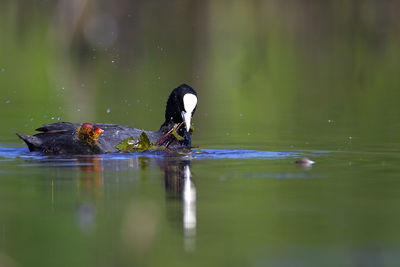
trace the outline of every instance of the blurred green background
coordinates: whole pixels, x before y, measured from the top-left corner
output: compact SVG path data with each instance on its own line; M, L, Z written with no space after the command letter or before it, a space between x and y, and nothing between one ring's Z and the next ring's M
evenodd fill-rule
M30 133L41 124L59 120L78 122L107 122L133 126L150 130L157 129L163 120L166 99L171 89L182 83L188 83L199 92L199 104L194 120L196 130L193 140L196 145L215 147L235 146L268 148L273 147L308 146L304 143L315 144L314 148L343 144L350 136L368 142L399 142L400 114L398 106L400 78L400 19L395 12L400 6L397 1L272 1L143 1L62 0L58 1L1 1L0 6L0 125L0 144L21 144L14 132Z
M397 266L399 259L399 190L400 109L398 103L400 96L400 1L379 1L311 0L227 1L29 0L2 0L0 5L0 142L4 157L0 158L0 265L11 266L185 266L189 265L210 266ZM23 146L14 133L33 133L41 124L59 121L116 123L152 130L158 129L164 118L165 104L170 91L181 83L187 83L197 90L200 101L194 118L195 130L192 142L201 148L305 151L317 162L311 170L298 169L293 158L278 159L192 160L191 169L197 192L197 235L186 241L182 227L182 202L180 192L170 192L164 183L171 163L145 157L108 161L96 157L70 160L7 158L14 151L4 150L4 146ZM187 241L195 243L193 251L185 251Z

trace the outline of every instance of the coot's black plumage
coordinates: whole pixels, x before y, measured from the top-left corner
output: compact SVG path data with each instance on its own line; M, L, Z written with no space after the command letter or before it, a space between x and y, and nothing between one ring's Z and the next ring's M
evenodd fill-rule
M165 120L158 131L145 131L140 129L112 124L105 124L101 123L97 124L60 122L51 124L46 124L36 130L42 132L40 133L33 135L27 135L17 134L27 145L30 151L40 151L46 154L64 155L91 154L97 154L118 152L115 146L127 138L132 136L136 141L144 131L149 136L150 142L155 143L161 140L161 145L167 145L171 148L190 146L191 142L190 120L196 109L197 101L197 93L188 85L182 84L171 92L167 102L165 114ZM183 122L186 124L178 130L178 134L185 138L179 142L172 134L162 139L175 125ZM95 134L94 138L85 138L87 130L89 134Z

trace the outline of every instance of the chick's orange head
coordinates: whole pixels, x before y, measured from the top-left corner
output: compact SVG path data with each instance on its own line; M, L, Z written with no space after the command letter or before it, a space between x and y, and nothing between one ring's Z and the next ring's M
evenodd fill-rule
M104 130L96 126L92 127L94 128L94 133L98 134L99 135L104 132Z

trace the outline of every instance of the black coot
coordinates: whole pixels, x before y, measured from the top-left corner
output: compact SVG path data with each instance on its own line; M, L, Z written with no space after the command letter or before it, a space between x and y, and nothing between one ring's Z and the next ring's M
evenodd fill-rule
M151 143L157 143L172 148L176 148L190 146L191 142L191 134L190 125L191 119L196 109L197 101L197 93L188 85L182 84L171 92L167 102L165 114L165 121L158 131L146 131L140 129L112 124L103 124L77 123L61 122L43 125L36 130L42 132L40 133L33 135L27 135L17 134L27 145L30 151L40 151L46 154L62 155L91 154L97 154L119 152L114 146L131 136L137 141L142 132L146 132L149 138ZM166 135L175 125L183 123L177 133L184 138L178 141L172 134Z

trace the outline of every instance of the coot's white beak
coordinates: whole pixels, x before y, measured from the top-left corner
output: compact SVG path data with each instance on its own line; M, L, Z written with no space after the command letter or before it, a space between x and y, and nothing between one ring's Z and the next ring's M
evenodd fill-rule
M185 111L182 111L182 118L186 125L186 129L188 133L189 132L191 124L191 119L193 111L195 108L197 104L197 97L193 94L187 93L189 94L185 94L183 98L183 103Z
M191 123L191 118L192 114L191 113L187 113L183 111L182 113L182 117L184 121L186 126L186 130L189 132Z

